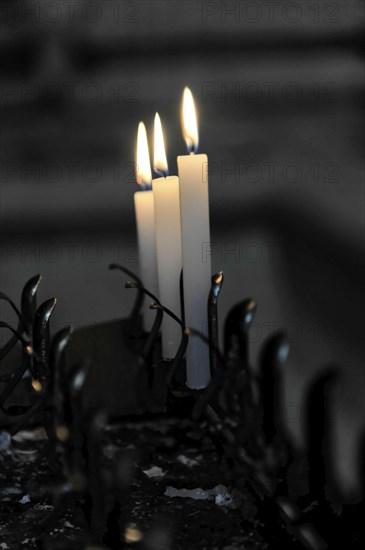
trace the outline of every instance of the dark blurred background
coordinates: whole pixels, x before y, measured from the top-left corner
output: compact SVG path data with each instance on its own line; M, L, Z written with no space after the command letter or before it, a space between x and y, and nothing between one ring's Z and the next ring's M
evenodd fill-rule
M220 303L221 320L236 300L252 295L258 302L258 313L251 332L253 365L256 361L261 343L277 328L284 328L292 345L285 375L287 394L283 411L290 430L300 442L302 416L301 397L310 377L328 364L340 365L344 378L332 409L337 433L337 468L347 488L357 484L357 473L353 450L364 424L363 257L364 188L362 155L364 150L363 111L364 85L361 45L363 26L363 3L358 0L277 2L273 1L115 0L10 1L2 1L1 61L4 78L1 87L2 112L1 199L1 289L16 300L26 279L38 272L43 274L39 298L58 297L58 305L52 321L54 331L69 323L76 327L126 315L135 297L123 288L124 279L108 272L108 263L117 261L138 272L133 197L136 187L133 162L138 121L145 121L151 136L154 113L158 109L165 129L170 173L176 173L176 156L185 152L179 117L182 90L186 84L192 89L199 112L200 150L209 156L212 251L213 270L225 270L225 284ZM14 322L10 309L2 309L2 319Z

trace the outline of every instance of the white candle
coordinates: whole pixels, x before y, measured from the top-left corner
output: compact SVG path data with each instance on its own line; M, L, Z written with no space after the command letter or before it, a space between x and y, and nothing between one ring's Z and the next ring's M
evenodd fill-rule
M194 154L198 146L198 134L195 110L193 98L190 90L185 87L183 99L183 111L182 122L184 137L191 155L183 156L177 158L180 187L180 204L182 239L183 274L184 294L185 323L187 327L193 328L205 333L207 332L207 303L211 282L211 265L210 256L205 253L210 245L209 206L207 170L207 156L203 154ZM190 337L186 354L187 372L187 385L193 389L201 389L207 386L210 380L209 350L207 345L198 337Z
M154 170L165 176L152 181L154 200L158 281L159 289L159 298L162 304L168 308L179 317L181 315L179 287L180 276L182 264L180 212L179 179L175 176L168 176L168 167L160 118L156 112L154 127ZM164 359L173 359L177 352L181 339L181 328L172 318L164 314L162 325L162 355Z
M153 193L151 189L152 177L146 130L144 123L140 121L138 129L137 145L136 166L136 173L137 183L144 187L144 190L136 192L134 196L135 211L137 228L138 248L139 255L140 275L143 284L145 288L155 295L158 293L157 272L156 246L155 233L155 218ZM146 331L150 330L154 321L156 313L145 306L143 313L143 319L144 327Z

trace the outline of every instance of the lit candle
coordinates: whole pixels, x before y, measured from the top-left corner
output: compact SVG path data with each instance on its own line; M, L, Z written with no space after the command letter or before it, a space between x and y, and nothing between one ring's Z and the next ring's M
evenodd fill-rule
M186 326L207 333L207 301L211 284L211 266L210 257L204 253L210 243L209 208L207 169L207 156L203 154L195 154L198 147L198 135L197 122L193 98L190 90L185 88L183 98L182 124L184 137L190 154L186 156L179 156L177 160L180 186L180 202L182 242L184 299L185 321ZM190 337L186 355L187 371L187 385L193 389L201 389L207 386L210 380L209 351L208 347L200 338Z
M156 249L155 232L155 217L153 193L151 189L152 176L150 162L146 130L144 123L140 122L138 128L136 162L136 176L137 182L144 190L134 193L134 200L137 229L140 275L144 287L154 294L158 294ZM148 308L144 309L144 327L146 331L150 330L155 318L155 313Z
M177 176L168 176L168 167L160 118L156 112L154 124L154 171L163 176L153 180L152 184L154 199L158 281L159 289L159 298L162 304L171 310L176 315L180 317L180 306L179 283L182 264L181 236L180 213L179 180ZM162 355L164 359L171 359L175 357L181 338L181 327L171 318L164 313L162 325Z

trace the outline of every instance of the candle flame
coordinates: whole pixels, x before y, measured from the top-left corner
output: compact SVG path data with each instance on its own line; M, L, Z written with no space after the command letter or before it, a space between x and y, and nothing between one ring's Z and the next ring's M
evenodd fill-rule
M154 121L154 170L161 175L167 176L168 172L168 167L165 148L163 132L160 117L158 113L156 113Z
M138 128L137 141L136 164L136 178L138 185L151 186L152 181L152 177L148 145L146 128L143 122L140 122Z
M191 90L187 87L185 87L183 94L182 121L182 126L184 139L187 145L188 151L189 152L193 151L196 152L198 148L198 140L199 142L198 134L197 119L194 101L193 96Z

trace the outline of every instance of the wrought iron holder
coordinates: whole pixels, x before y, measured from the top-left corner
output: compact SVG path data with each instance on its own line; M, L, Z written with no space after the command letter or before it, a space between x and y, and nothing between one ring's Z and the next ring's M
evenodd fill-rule
M154 296L132 272L120 265L112 264L109 269L119 271L128 277L124 287L136 290L136 299L129 317L124 324L130 351L148 373L148 386L152 393L157 379L166 389L165 410L172 415L189 415L203 434L209 433L231 465L232 482L237 488L248 487L256 504L255 511L272 540L281 547L304 548L315 550L338 547L339 540L345 548L347 531L364 510L364 500L353 506L347 505L331 474L328 409L326 404L339 376L334 366L324 369L320 377L312 381L306 400L307 420L307 443L305 452L298 453L287 436L280 413L283 403L282 386L282 371L289 352L289 345L283 333L274 334L263 344L258 366L254 371L250 365L248 332L256 312L256 302L253 298L242 300L232 308L225 319L223 351L219 341L218 318L218 299L224 280L222 271L213 276L207 303L208 317L208 336L186 325L183 314L181 320ZM28 281L22 293L20 310L9 297L1 293L0 298L8 303L17 315L18 323L16 328L2 322L0 326L11 332L11 338L0 351L0 380L3 384L0 399L1 422L12 435L28 422L41 422L45 427L56 459L62 467L63 479L61 486L42 487L42 491L54 496L56 504L53 518L62 515L71 502L80 506L90 527L91 540L113 546L113 540L120 540L120 500L124 492L124 485L114 470L106 475L99 464L102 453L102 428L109 422L104 409L99 406L90 407L83 397L93 358L85 356L81 362L66 365L66 351L72 339L72 330L66 327L50 339L50 320L56 304L55 298L45 301L37 309L36 296L41 277L37 275ZM201 392L187 389L181 374L189 338L201 338L209 348L212 379L208 387ZM181 341L175 358L170 362L162 361L159 336L163 315L168 315L181 326ZM146 297L152 301L149 307L157 313L150 333L142 331L141 314ZM306 472L304 488L293 487L290 482L290 472L301 469L304 463ZM16 394L21 385L25 391L27 404L18 403ZM336 505L343 513L335 512L328 494L337 495ZM180 297L183 290L181 276Z

